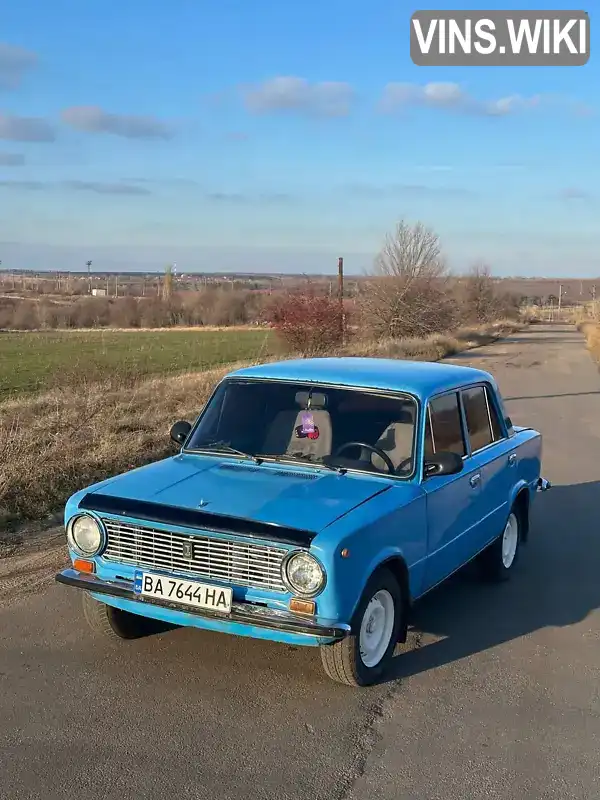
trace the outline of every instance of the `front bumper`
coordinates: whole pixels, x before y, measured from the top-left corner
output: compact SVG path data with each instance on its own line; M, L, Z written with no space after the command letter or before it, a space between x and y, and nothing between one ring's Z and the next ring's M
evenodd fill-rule
M137 613L144 615L144 607L153 606L171 610L181 617L189 616L223 624L229 623L263 629L284 635L304 636L332 641L344 638L350 631L350 626L345 624L321 625L309 618L305 619L285 611L274 610L261 605L246 603L233 603L231 613L225 614L186 606L146 597L142 601L133 589L133 582L124 580L110 581L103 580L95 575L88 574L69 568L55 576L56 582L86 590L96 595L101 595L135 603Z

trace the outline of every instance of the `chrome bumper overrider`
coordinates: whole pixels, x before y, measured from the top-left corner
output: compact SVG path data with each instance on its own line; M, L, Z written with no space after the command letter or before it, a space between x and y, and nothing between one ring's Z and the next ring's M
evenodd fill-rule
M139 602L142 605L156 605L187 614L228 622L234 622L291 633L302 634L333 639L340 639L348 635L351 626L341 623L330 626L321 625L309 618L303 618L285 611L274 610L261 605L246 603L233 603L231 612L227 614L180 605L161 600L145 597L142 602L139 596L133 592L133 581L105 581L94 575L79 572L73 569L67 569L55 576L57 582L96 593Z
M537 491L539 491L543 492L549 490L552 486L552 485L549 480L541 477L538 479L537 486Z

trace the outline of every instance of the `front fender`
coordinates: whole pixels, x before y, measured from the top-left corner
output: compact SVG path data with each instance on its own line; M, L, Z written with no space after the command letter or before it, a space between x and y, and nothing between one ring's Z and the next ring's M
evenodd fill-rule
M419 486L406 484L393 487L331 525L317 536L310 548L323 564L327 573L327 584L322 594L316 599L319 615L345 623L350 623L370 577L379 566L390 559L402 559L408 572L408 601L420 594L423 581L427 546L427 527L425 495Z

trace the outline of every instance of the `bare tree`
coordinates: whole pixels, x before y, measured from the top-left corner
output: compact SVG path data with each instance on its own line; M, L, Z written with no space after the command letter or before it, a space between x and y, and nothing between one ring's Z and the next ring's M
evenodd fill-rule
M490 267L482 261L472 266L467 275L459 284L459 297L462 302L464 319L470 322L483 323L497 318L500 306L499 298Z
M450 329L454 320L454 304L449 288L449 279L438 236L419 222L413 225L400 221L393 235L387 235L383 248L375 259L373 272L365 287L362 299L362 309L366 326L378 336L399 337L423 336L435 332Z

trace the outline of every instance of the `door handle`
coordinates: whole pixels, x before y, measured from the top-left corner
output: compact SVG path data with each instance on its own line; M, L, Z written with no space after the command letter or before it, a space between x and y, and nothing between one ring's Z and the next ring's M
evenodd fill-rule
M470 480L469 480L471 487L475 487L479 484L481 479L481 475L480 474L476 474L476 475L471 476Z
M513 466L516 462L516 457L517 459L516 453L511 453L508 457L508 462L509 466Z

